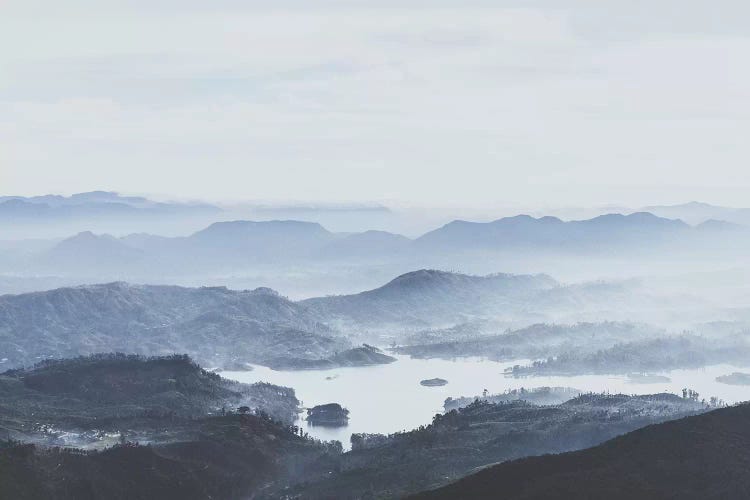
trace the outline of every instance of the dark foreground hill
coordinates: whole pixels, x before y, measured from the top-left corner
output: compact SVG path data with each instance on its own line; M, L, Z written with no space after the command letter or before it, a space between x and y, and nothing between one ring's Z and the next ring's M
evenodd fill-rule
M456 480L488 464L544 453L567 451L591 446L646 425L708 410L706 406L693 399L664 394L638 396L585 394L559 405L537 406L521 400L496 404L480 402L436 416L430 425L388 436L363 434L352 438L353 452L342 454L342 444L313 441L290 420L298 404L292 390L265 384L247 385L223 380L219 375L204 371L184 356L149 359L123 355L111 355L46 362L30 369L12 370L0 374L0 498L185 498L397 498Z
M185 356L146 359L130 355L102 355L61 361L46 361L31 369L11 370L0 375L0 498L113 499L163 498L167 499L250 498L265 485L292 474L301 475L311 463L319 468L329 454L339 455L341 444L324 444L307 438L292 422L299 404L291 389L265 384L250 385L229 381L201 369Z
M750 498L750 405L744 405L716 410L709 413L646 427L589 449L569 453L528 458L494 466L443 488L417 495L411 498L428 500L451 499L557 499L564 498L587 499L731 499Z
M0 498L19 500L50 498L62 500L127 499L170 499L189 500L251 498L268 484L291 473L303 473L307 464L324 462L330 451L325 445L296 435L288 429L262 416L233 414L178 422L164 421L162 425L171 427L182 438L168 443L143 445L125 443L100 451L42 447L34 444L0 443Z
M487 465L528 456L575 450L594 446L614 437L647 425L706 411L707 406L691 399L668 394L638 396L595 394L585 394L558 405L539 406L520 400L495 404L478 401L465 407L435 416L431 424L411 431L388 435L352 435L352 452L341 455L334 471L322 470L318 479L308 479L284 491L290 498L325 499L397 498L448 483L470 474ZM270 491L266 499L283 497L282 492ZM503 498L497 489L495 498Z
M299 403L292 389L262 383L246 384L228 380L204 370L183 355L155 358L144 358L134 355L109 354L63 360L48 360L28 369L10 370L0 374L0 436L45 443L88 445L107 442L107 433L119 433L125 430L132 435L149 435L149 442L157 439L152 431L159 426L160 418L179 419L198 418L243 406L269 414L275 420L289 424L295 419Z

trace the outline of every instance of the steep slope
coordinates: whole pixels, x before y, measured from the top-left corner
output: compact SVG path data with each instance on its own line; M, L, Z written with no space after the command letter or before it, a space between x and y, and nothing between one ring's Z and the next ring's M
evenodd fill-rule
M528 458L491 467L448 486L411 497L415 499L542 499L575 498L642 499L696 499L747 498L750 493L750 405L744 404L736 407L715 410L709 413L651 426L627 434L590 449L569 453Z

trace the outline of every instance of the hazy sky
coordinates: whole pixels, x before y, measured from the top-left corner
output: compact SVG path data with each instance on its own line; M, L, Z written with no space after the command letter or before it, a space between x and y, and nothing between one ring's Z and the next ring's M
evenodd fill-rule
M104 189L210 199L399 200L423 204L484 205L517 203L557 205L669 203L696 200L750 206L750 2L673 0L320 1L184 0L0 0L0 194L31 194Z

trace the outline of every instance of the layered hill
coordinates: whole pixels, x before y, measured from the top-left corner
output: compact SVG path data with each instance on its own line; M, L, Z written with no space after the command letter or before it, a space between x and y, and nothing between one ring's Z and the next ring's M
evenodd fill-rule
M0 441L0 498L26 499L171 498L250 498L276 480L291 473L302 474L309 465L325 463L329 453L338 454L342 447L313 441L301 436L298 428L291 425L299 405L291 389L264 384L249 385L228 381L200 368L184 355L150 359L121 355L108 355L41 363L33 368L0 373L0 433L13 439Z
M326 358L351 347L348 342L338 337L304 306L287 300L271 290L233 291L223 288L186 288L171 286L144 286L121 283L55 289L51 291L0 297L0 350L8 367L29 365L48 357L70 357L95 353L116 351L148 355L187 353L206 366L221 366L245 362L265 363L270 359L282 357L313 359Z
M566 221L553 217L534 218L525 214L489 222L454 221L412 240L401 235L380 231L367 231L359 233L338 233L330 231L317 223L291 220L250 221L244 220L216 222L188 236L169 237L138 233L118 238L86 231L59 242L50 242L51 248L35 252L21 263L13 262L13 271L40 272L64 275L98 276L139 281L154 272L171 276L189 276L231 272L288 265L347 265L367 263L376 266L387 266L396 273L412 267L430 265L450 268L465 265L477 267L475 261L488 255L511 257L515 260L550 255L568 256L593 255L606 259L630 255L684 257L738 254L740 248L750 248L750 233L743 227L713 219L692 227L680 220L658 217L650 213L641 212L628 215L610 214L586 220ZM5 203L22 203L17 200L9 200Z
M217 222L203 230L197 232L186 238L175 240L177 250L198 256L219 255L233 259L258 259L266 261L280 260L304 255L314 248L318 248L334 240L336 236L317 223L294 221L267 221L263 222L247 221Z
M69 196L49 195L27 197L17 196L0 196L0 220L7 218L36 219L37 222L51 221L79 217L114 217L151 216L183 214L216 214L222 211L218 207L203 203L190 203L158 202L137 196L125 196L109 191L92 191Z
M623 245L642 244L654 245L669 242L677 237L688 236L693 228L681 221L658 217L649 213L644 212L627 215L609 214L582 221L564 221L555 217L536 218L526 215L503 218L488 223L470 222L457 220L422 236L414 242L422 248L434 250L446 249L493 250L528 249L561 251L570 250L590 252L616 248Z
M56 444L88 444L98 442L91 433L92 429L102 433L120 430L123 426L135 433L148 434L151 427L149 419L165 417L191 419L243 406L269 414L276 420L290 424L295 419L299 403L292 389L260 383L250 385L224 379L217 374L205 371L185 355L149 358L122 354L101 354L92 356L58 360L48 360L26 369L9 370L0 374L0 426L9 437L26 441L49 442ZM79 433L75 440L70 433ZM156 440L152 434L148 440Z
M420 335L416 334L411 337L412 344L397 348L396 352L420 358L438 358L451 359L464 356L482 356L497 360L528 359L538 359L570 352L576 352L582 355L610 348L618 343L651 340L665 336L663 330L648 325L625 322L601 322L599 323L580 323L571 325L551 324L536 324L520 329L493 335L476 335L467 339L442 341L439 337L439 332L425 332L425 342L421 341Z
M591 332L566 332L557 328L508 336L484 335L468 332L461 343L453 341L455 325L470 324L502 325L528 324L573 314L610 315L611 304L617 303L620 316L628 314L632 296L642 297L620 286L597 283L564 287L546 275L522 275L500 274L477 276L433 270L420 270L401 275L381 287L353 295L321 297L294 302L267 288L237 291L221 287L188 288L175 286L134 285L121 282L56 289L44 292L0 296L0 366L14 367L34 364L41 359L67 357L115 351L153 356L184 352L208 367L229 368L249 362L279 368L299 368L352 366L390 362L394 359L369 346L357 347L361 343L410 342L409 354L426 357L482 353L496 357L549 355L549 345L573 346ZM625 341L643 337L636 328L632 333L611 323L591 326L597 333L597 347L614 338ZM429 345L420 346L418 331L432 327ZM536 349L532 338L537 338L544 349Z
M553 279L544 275L520 275L498 274L486 276L473 276L436 270L420 270L401 275L383 286L376 289L352 295L325 297L305 300L300 302L334 325L354 324L374 328L391 327L396 324L413 328L445 323L457 323L477 315L484 315L492 310L496 311L529 297L532 293L558 286Z
M106 271L116 268L122 271L133 268L144 260L145 256L143 250L130 245L124 241L109 235L96 235L89 231L86 231L60 241L38 259L38 265L51 271L61 269L69 271L77 269L85 269L89 272L94 271Z
M477 401L467 406L435 416L431 424L411 431L389 435L352 435L352 452L341 455L341 463L333 472L325 471L319 481L307 481L281 493L292 498L321 499L398 498L466 476L487 465L532 455L563 452L593 446L614 437L647 425L706 411L706 406L696 401L667 394L637 396L598 394L584 394L561 404L539 406L523 401L492 403ZM492 498L504 498L502 484L495 484ZM444 498L473 498L459 495ZM272 494L265 498L279 498Z
M412 240L401 235L380 231L371 230L352 234L341 237L329 243L319 250L317 257L328 259L343 259L347 260L356 259L388 259L408 255L412 248Z
M527 458L494 466L445 487L410 497L416 499L479 499L502 498L509 499L607 498L614 499L663 499L667 498L694 499L745 498L750 491L750 475L747 471L750 460L750 405L743 405L717 410L701 415L645 427L592 448L576 452Z

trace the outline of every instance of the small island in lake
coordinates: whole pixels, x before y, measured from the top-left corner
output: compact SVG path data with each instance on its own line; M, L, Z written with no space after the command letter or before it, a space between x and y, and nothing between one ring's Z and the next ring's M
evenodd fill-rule
M628 382L632 383L647 384L664 383L668 383L672 381L669 377L661 375L644 373L629 373L627 376Z
M449 383L448 382L448 381L444 379L440 378L434 378L432 379L426 379L421 381L420 384L423 386L431 387L438 386L443 386Z
M336 403L330 403L316 406L307 410L307 419L308 423L315 426L332 427L340 427L348 425L349 417L349 410Z
M750 385L750 374L746 373L737 372L733 372L732 374L720 376L715 379L717 382L732 385Z

